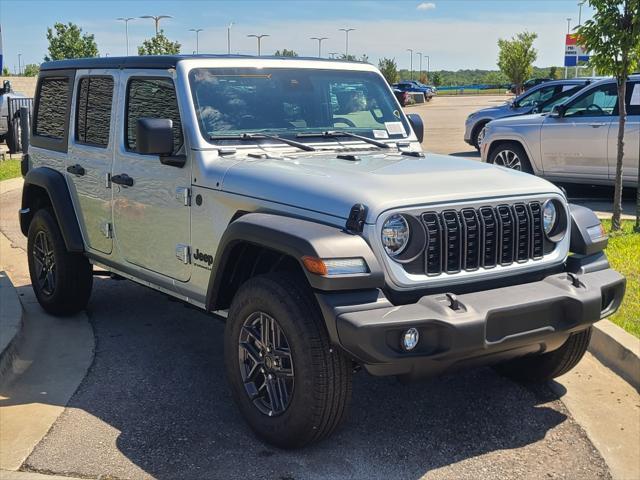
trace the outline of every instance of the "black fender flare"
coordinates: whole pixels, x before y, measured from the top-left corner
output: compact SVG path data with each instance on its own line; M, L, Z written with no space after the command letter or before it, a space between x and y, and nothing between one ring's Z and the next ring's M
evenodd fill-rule
M76 216L69 190L64 177L60 172L48 167L39 167L27 172L25 176L22 197L22 208L20 216L20 224L22 233L27 237L30 222L34 214L34 189L29 187L36 186L45 190L50 200L54 213L62 234L68 252L80 253L85 251L81 231Z
M209 311L215 306L227 264L233 247L239 243L245 242L268 248L290 256L299 263L312 289L324 291L342 291L383 288L384 284L384 272L368 244L361 236L349 233L336 227L296 218L264 213L247 213L229 224L221 239L215 257L206 297L206 306ZM310 273L303 267L302 256L308 256L327 259L332 258L362 258L366 261L369 271L368 273L327 277Z
M588 231L593 228L598 233L601 223L595 212L588 208L577 204L569 204L570 220L570 251L576 254L589 256L601 251L605 250L608 244L608 237L606 234L594 237Z

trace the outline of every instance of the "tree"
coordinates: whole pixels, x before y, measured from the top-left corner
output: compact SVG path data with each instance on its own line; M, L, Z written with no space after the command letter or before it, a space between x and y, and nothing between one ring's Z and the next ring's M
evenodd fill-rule
M434 86L438 86L442 85L442 76L440 72L432 72L430 75Z
M397 66L395 59L381 58L378 64L378 68L386 80L390 85L395 83L399 81L399 76Z
M537 57L537 52L533 47L533 43L537 36L535 33L524 32L518 34L510 40L498 39L498 45L499 49L498 64L499 68L510 81L516 85L516 93L519 94L522 89L522 85L526 79L530 77L533 71L533 63Z
M364 63L369 63L369 58L367 54L362 54L361 58L360 56L360 61Z
M34 77L38 75L40 69L39 65L35 64L26 64L24 68L23 75L27 77Z
M428 84L429 79L428 78L426 73L421 72L419 76L419 80L418 81L423 84Z
M49 43L48 52L50 54L44 57L45 61L91 57L98 57L98 49L93 34L83 34L82 29L69 21L69 24L55 23L53 28L47 28L47 39Z
M283 49L282 51L278 50L276 51L274 55L276 56L283 57L298 57L298 53L293 50Z
M549 78L553 79L553 80L561 78L560 77L558 67L554 66L551 66L549 70Z
M618 128L616 172L614 195L614 204L612 220L612 230L619 230L621 226L620 218L622 211L622 182L624 147L624 134L626 119L626 108L625 101L627 80L630 73L634 71L638 66L640 54L640 0L589 0L589 4L594 10L593 18L583 23L577 32L581 44L591 53L590 62L601 73L613 75L616 79L617 87L619 119ZM637 198L635 231L640 232L640 187Z
M507 78L502 72L498 71L491 71L486 74L483 79L483 83L490 85L502 85L508 82Z
M2 75L5 76L11 76L11 74L8 68L9 67L4 66L2 70Z
M164 35L164 31L160 30L155 36L150 39L146 39L141 46L138 47L138 55L172 55L180 53L181 44L178 42L172 42Z
M356 56L352 54L347 55L343 54L339 57L339 59L349 61L356 61L358 60Z

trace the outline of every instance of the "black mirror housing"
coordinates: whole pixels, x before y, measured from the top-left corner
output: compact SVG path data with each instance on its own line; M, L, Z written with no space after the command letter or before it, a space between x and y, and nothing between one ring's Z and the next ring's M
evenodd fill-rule
M137 120L136 129L136 150L138 154L157 155L171 155L173 148L173 123L171 119L151 118L141 118Z
M422 120L419 115L414 113L407 114L407 118L419 142L422 143L424 138L424 125Z
M564 117L567 108L566 105L561 104L559 105L555 105L552 109L549 115L552 117L559 118Z

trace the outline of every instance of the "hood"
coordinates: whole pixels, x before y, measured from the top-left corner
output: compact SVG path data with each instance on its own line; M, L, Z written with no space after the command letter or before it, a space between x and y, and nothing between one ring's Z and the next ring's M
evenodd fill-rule
M392 154L361 154L356 161L338 159L335 154L318 153L288 158L254 159L248 158L241 160L226 171L220 188L227 192L293 206L346 219L352 206L358 202L367 206L367 223L374 223L379 215L385 211L394 208L526 194L556 192L560 191L550 183L535 176L496 166L452 156L428 154L423 158L419 158Z
M512 109L509 102L498 105L484 108L476 111L469 115L469 117L475 117L484 116L492 118L496 118L502 116L510 114L510 113L517 114L517 109Z
M509 117L494 120L488 124L491 127L509 126L508 127L522 126L541 125L546 117L546 112L541 114L532 114Z

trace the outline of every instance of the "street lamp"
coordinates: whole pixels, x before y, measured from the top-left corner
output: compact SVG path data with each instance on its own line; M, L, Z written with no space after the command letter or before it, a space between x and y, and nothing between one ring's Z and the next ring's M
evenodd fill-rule
M430 57L429 55L425 55L425 56L427 60L427 78L431 77L430 76Z
M139 18L148 19L153 19L155 23L155 30L156 36L159 32L159 23L161 19L169 18L173 18L172 16L166 15L155 16L151 15L144 15L146 16L142 16Z
M413 49L408 48L407 51L411 52L410 53L410 79L413 80Z
M261 40L262 38L270 36L271 35L265 34L261 34L259 35L254 34L248 35L246 36L248 37L257 38L257 53L259 57L261 54Z
M196 33L196 54L199 54L199 32L203 31L202 27L197 29L190 29L188 30Z
M21 63L21 58L22 54L20 53L17 54L18 58L18 75L20 75L22 74Z
M228 55L230 55L231 51L231 40L230 42L231 29L234 24L234 22L230 22L227 27L227 39Z
M128 57L129 53L129 47L128 26L128 22L135 19L135 17L120 17L115 20L126 22L125 23L125 32L126 50L126 54Z
M349 32L355 30L355 28L342 28L338 30L340 31L344 31L345 33L345 59L349 60L348 59L349 36Z
M569 35L570 31L570 23L572 19L570 18L565 19L567 20L567 32Z
M328 39L328 37L310 37L311 40L317 40L318 42L318 57L321 58L321 45L322 41Z
M578 27L581 26L581 20L582 8L583 6L586 2L586 0L581 0L583 1L578 2L579 10L579 16L578 23Z
M419 61L419 76L418 80L420 80L422 73L422 61L423 53L421 52L416 52L416 55L418 55L420 60Z

